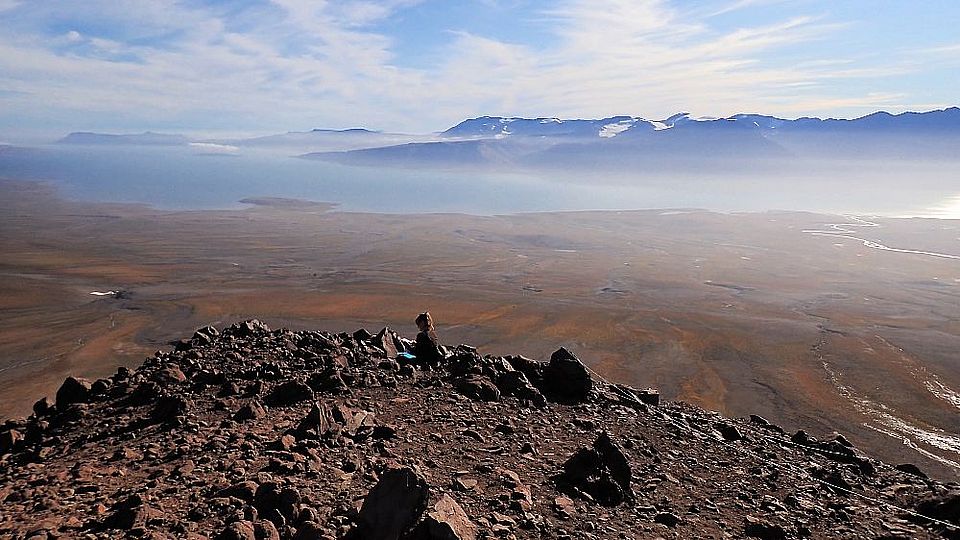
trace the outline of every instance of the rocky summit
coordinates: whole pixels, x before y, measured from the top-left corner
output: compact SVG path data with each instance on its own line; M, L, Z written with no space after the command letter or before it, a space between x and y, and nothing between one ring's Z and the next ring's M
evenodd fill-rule
M386 328L375 335L360 329L353 334L272 330L254 319L223 329L204 327L169 351L159 351L134 372L121 367L111 378L92 381L68 377L52 400L39 399L30 418L5 421L0 431L0 538L207 538L227 540L321 539L396 540L400 539L569 538L960 538L960 484L930 480L915 465L887 465L862 454L841 435L821 441L801 431L791 434L759 416L734 420L679 402L662 404L656 391L635 389L601 379L570 350L560 349L546 362L515 356L481 356L472 346L453 347L443 365L423 368L406 354L413 343Z

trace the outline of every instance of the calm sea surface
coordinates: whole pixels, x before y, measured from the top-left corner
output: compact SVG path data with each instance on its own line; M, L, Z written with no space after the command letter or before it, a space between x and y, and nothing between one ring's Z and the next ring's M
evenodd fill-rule
M50 145L41 147L0 151L0 178L50 181L66 196L78 200L146 203L162 209L215 209L239 207L241 198L265 196L294 198L339 203L344 210L401 213L450 212L485 214L563 210L677 208L702 208L720 211L806 210L819 212L960 217L960 170L956 165L919 166L906 164L878 167L871 173L859 165L820 167L816 173L798 177L765 173L756 177L732 175L677 178L665 173L611 176L600 174L581 173L560 177L554 173L534 174L511 174L349 167L261 151L243 152L238 155L204 155L189 147L87 146Z

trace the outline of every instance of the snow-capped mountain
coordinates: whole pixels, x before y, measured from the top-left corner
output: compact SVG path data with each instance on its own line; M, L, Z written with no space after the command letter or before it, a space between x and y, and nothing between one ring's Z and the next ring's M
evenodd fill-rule
M956 160L960 143L960 107L934 111L894 114L880 112L851 120L809 118L787 119L761 114L739 114L724 118L695 117L687 113L679 113L660 120L650 120L634 116L616 116L598 119L527 118L486 116L466 120L438 134L440 140L342 152L316 152L303 157L360 165L426 167L433 166L449 167L459 165L474 167L614 170L659 169L666 170L732 168L767 166L775 162L835 160Z
M654 129L653 123L637 117L619 116L593 120L546 118L513 118L485 116L466 120L442 132L441 136L448 138L469 139L474 138L502 138L511 136L524 137L555 137L578 138L613 137L624 131L636 128L645 129Z
M628 134L646 133L671 129L716 130L758 130L763 132L812 130L835 131L862 130L866 131L931 132L960 130L960 108L953 108L924 112L908 112L897 114L879 112L855 119L825 119L805 117L796 119L786 119L760 114L739 114L725 118L693 117L688 113L682 112L661 120L652 120L631 116L617 116L599 119L528 118L485 116L466 120L442 132L441 136L449 138L562 137L593 138L611 138Z

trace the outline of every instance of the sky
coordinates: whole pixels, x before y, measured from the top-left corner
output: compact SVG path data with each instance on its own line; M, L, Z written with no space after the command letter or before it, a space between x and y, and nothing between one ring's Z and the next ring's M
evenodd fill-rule
M468 117L484 115L575 118L598 118L624 114L659 120L680 111L716 118L749 111L782 116L856 117L876 111L930 110L958 105L960 81L960 2L933 0L544 0L0 0L0 140L59 135L72 131L142 132L146 130L204 135L250 135L325 128L357 127L407 133L438 132Z

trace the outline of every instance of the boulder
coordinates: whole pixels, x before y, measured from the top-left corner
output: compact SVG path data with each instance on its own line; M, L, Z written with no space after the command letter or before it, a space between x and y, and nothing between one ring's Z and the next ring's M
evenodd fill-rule
M321 439L334 437L339 430L339 427L334 420L330 411L325 405L314 403L309 413L300 422L294 432L298 438L313 439Z
M546 400L540 391L534 386L523 372L515 370L502 372L497 379L497 386L503 395L513 396L523 400L528 400L538 407L542 407L546 404Z
M157 399L162 393L159 385L155 382L151 381L147 381L138 385L130 395L128 399L131 405L144 405Z
M316 392L331 393L336 394L348 392L349 389L337 369L328 369L321 372L312 374L309 378L307 384Z
M762 540L784 540L788 537L786 531L781 525L769 523L750 516L745 519L744 537L758 538Z
M953 491L942 495L930 497L920 502L916 511L925 516L952 523L956 525L960 525L960 491Z
M330 409L330 416L336 423L340 425L340 432L346 436L358 441L364 440L372 434L376 426L375 415L371 412L359 410L355 410L342 404L338 404Z
M351 335L356 341L361 342L367 341L374 336L364 328L360 328Z
M367 495L357 517L357 529L358 537L364 540L397 540L417 522L425 510L429 493L429 489L424 478L410 467L390 468L382 474L378 482Z
M328 540L333 537L326 535L320 525L313 521L306 521L299 525L296 534L293 536L293 540Z
M185 381L186 377L180 368L174 365L168 365L157 371L151 378L162 386L167 386Z
M558 488L564 492L592 500L607 506L615 506L627 500L632 500L634 496L631 486L632 473L626 457L621 450L605 432L599 435L591 448L582 448L576 452L563 464L561 473L555 477Z
M715 427L725 441L732 442L743 439L743 436L737 427L733 425L721 422L714 425Z
M182 396L171 396L167 395L159 398L154 406L151 415L155 422L173 422L177 417L186 415L190 407L190 402Z
M455 384L457 390L471 399L478 401L498 401L500 397L500 391L494 383L485 377L475 375L459 379Z
M47 397L44 397L39 400L35 402L32 408L36 418L41 418L46 416L51 413L52 405Z
M62 409L71 404L76 403L83 403L87 402L90 396L91 384L88 380L80 378L68 377L63 383L56 393L56 402L58 409Z
M378 334L371 339L371 344L381 349L385 352L386 358L393 359L397 357L398 351L395 342L395 333L390 330L389 327L384 327Z
M272 406L283 406L295 404L303 401L312 400L314 397L314 391L305 382L294 380L284 382L273 388L266 398L266 403Z
M134 494L119 502L112 507L113 512L108 516L104 522L104 528L109 529L116 529L127 530L142 526L146 520L147 511L142 498L138 495Z
M475 540L477 536L477 527L469 518L461 506L449 494L444 494L428 513L426 518L418 525L413 537L417 540Z
M612 440L606 432L602 432L594 442L593 447L599 454L604 465L609 472L611 477L621 489L625 496L630 499L634 498L631 487L632 473L628 460L625 455L618 445Z
M263 520L256 522L254 528L255 536L257 540L280 540L280 535L275 525L270 520Z
M254 399L242 407L233 415L233 419L241 422L258 419L264 417L266 412L262 405L255 399Z
M232 325L233 334L239 337L250 337L258 334L270 332L270 330L265 324L256 319L253 319Z
M254 482L249 480L234 484L217 492L217 497L234 497L249 503L253 501L258 485Z
M16 450L22 442L24 438L22 434L17 429L9 429L0 433L0 455L12 452Z
M895 466L895 469L902 472L915 476L926 479L927 475L917 466L911 463L904 463Z
M107 379L98 379L91 384L90 394L89 395L91 398L104 396L110 389L113 384L111 380Z
M291 521L296 519L301 498L299 491L291 487L282 487L276 482L271 482L262 483L255 492L253 505L261 516L265 516L272 521L279 527L285 521ZM283 518L281 519L275 516L274 512Z
M654 522L662 524L668 527L674 527L681 522L681 518L675 514L671 512L659 512L653 518Z
M238 521L230 524L217 535L213 540L257 540L253 523L249 521Z
M544 382L546 393L558 401L568 403L582 403L588 399L593 388L593 381L590 373L586 366L572 353L564 348L559 348L551 357L550 362L544 370Z

